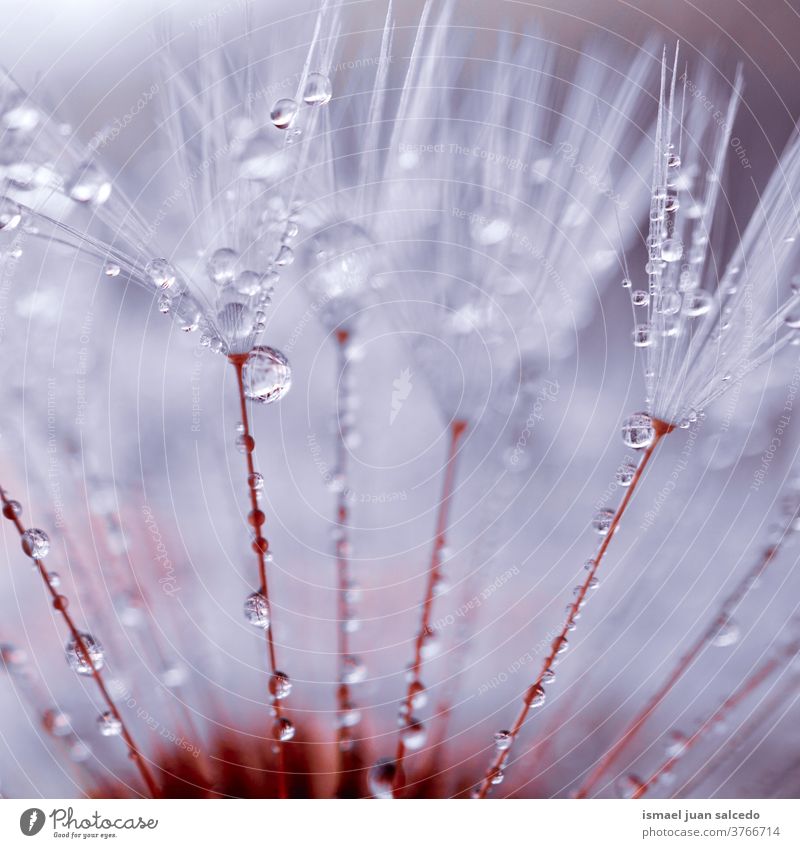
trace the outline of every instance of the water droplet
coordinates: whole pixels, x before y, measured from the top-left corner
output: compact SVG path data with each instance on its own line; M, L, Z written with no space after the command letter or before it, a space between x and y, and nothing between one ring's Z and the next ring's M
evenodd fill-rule
M47 581L50 587L54 589L58 589L61 584L60 575L56 572L48 572Z
M681 240L676 238L668 238L662 243L661 256L664 261L669 262L674 262L678 261L682 258L684 250L683 244Z
M111 182L96 164L92 162L86 162L78 167L73 175L66 184L66 190L69 196L77 202L84 204L92 203L98 205L105 203L111 194L112 186Z
M652 442L655 436L655 432L652 423L651 417L645 413L635 413L624 421L622 427L622 437L625 444L634 449L643 449L649 446Z
M614 516L614 511L609 509L600 509L595 514L592 520L592 528L598 535L603 536L607 535L610 529Z
M500 730L494 734L494 743L497 750L501 752L507 750L511 747L513 740L512 733L508 730Z
M539 708L543 706L546 700L546 694L542 684L533 684L528 690L526 694L526 699L531 709Z
M275 265L282 267L287 267L294 263L294 252L290 246L284 244L281 246L275 259Z
M282 129L288 129L293 124L298 112L298 104L292 99L288 98L284 98L279 100L274 104L270 113L270 118L275 127Z
M388 758L384 758L379 760L370 768L368 776L368 788L371 796L377 799L391 799L393 796L393 788L397 773L396 765L394 761Z
M681 294L673 289L668 289L658 293L655 304L655 311L660 314L669 315L673 315L679 312L682 302Z
M115 717L111 711L106 711L99 716L97 722L99 731L102 736L108 737L120 735L122 730L122 724L120 720Z
M677 730L673 730L669 734L665 748L667 756L671 758L676 758L682 756L685 751L688 740L685 734Z
M31 528L24 531L21 537L21 542L22 548L25 554L33 559L42 559L47 556L50 548L50 542L49 538L45 532L36 528Z
M622 287L626 289L630 289L632 285L632 281L628 278L623 278L621 282Z
M366 678L367 670L366 665L357 657L350 655L344 657L342 661L341 682L347 684L355 684L361 682Z
M322 73L310 73L307 78L303 95L303 99L306 104L313 105L325 105L331 100L332 94L332 85L330 79Z
M490 206L479 209L472 217L472 221L470 229L473 239L481 245L489 246L498 244L507 238L511 231L511 226L506 209Z
M491 785L499 785L503 783L504 779L504 773L501 767L493 767L490 771L488 777Z
M22 512L22 508L20 503L14 500L9 500L3 504L3 513L4 517L10 520L20 516Z
M409 686L409 693L412 707L418 709L424 706L427 702L427 694L424 686L420 680L413 680Z
M361 712L353 704L347 703L338 715L337 720L338 725L341 727L351 728L359 724L361 720Z
M636 326L632 334L634 346L640 348L649 347L653 345L654 337L652 327L650 323L643 323Z
M627 487L630 486L633 480L638 466L633 460L626 460L618 467L615 477L617 484L623 487Z
M785 316L784 322L789 328L794 329L800 329L800 314L796 313L790 313Z
M121 269L118 263L112 262L107 262L104 267L104 274L109 277L116 277L121 273Z
M169 688L177 688L185 684L188 678L188 672L185 666L177 664L168 667L164 669L161 675L161 679L165 686Z
M260 592L253 592L245 598L244 607L244 611L245 619L253 626L266 630L269 626L270 622L269 615L269 608L266 596Z
M412 751L420 749L425 743L427 736L426 730L422 722L418 719L414 717L410 717L401 732L403 743L406 749Z
M291 386L291 368L285 356L279 351L273 348L265 346L257 346L251 351L243 367L243 374L244 390L247 397L261 403L271 403L280 399L288 392Z
M5 197L0 199L0 231L10 231L16 229L21 220L21 210L18 204Z
M631 298L632 302L634 306L647 306L649 303L650 297L647 291L641 290L637 290L632 293Z
M248 270L244 270L236 276L234 283L234 287L239 293L248 297L252 297L258 294L262 287L265 278L256 271Z
M164 290L170 289L176 284L176 272L173 266L164 258L156 258L149 261L145 268L145 273L150 282L157 288Z
M684 303L684 310L687 315L691 317L696 317L704 315L710 311L713 301L712 295L703 290L697 290L687 294Z
M90 675L95 670L101 670L104 664L104 653L101 645L89 633L80 633L78 638L73 637L66 643L65 652L68 664L77 674ZM85 651L81 649L81 642Z
M264 484L264 479L262 474L258 472L254 472L248 476L248 484L254 491L259 492L263 490Z
M3 117L3 123L9 130L21 132L29 132L34 129L39 124L40 114L38 109L23 101L20 104L13 107L4 112Z
M216 250L211 257L207 264L207 270L210 280L217 286L221 288L232 282L236 273L237 264L239 260L239 254L231 248L223 247Z
M68 714L57 708L46 709L42 716L42 722L43 726L47 732L54 736L61 737L69 735L72 731L70 718Z
M721 625L713 638L712 643L715 647L728 647L737 643L740 637L740 629L734 621L728 618Z
M293 739L296 731L293 723L289 719L283 718L279 718L273 726L273 735L276 741L287 742Z
M271 676L269 686L270 694L277 700L282 700L289 696L292 688L292 684L288 675L281 671L277 671Z

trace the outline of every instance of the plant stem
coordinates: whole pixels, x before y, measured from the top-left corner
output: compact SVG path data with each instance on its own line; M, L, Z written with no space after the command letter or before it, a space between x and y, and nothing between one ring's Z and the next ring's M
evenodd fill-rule
M81 634L68 610L68 600L56 590L49 580L48 573L41 559L32 558L51 598L54 607L61 615L75 643L89 668L102 698L115 720L119 722L121 735L128 749L129 755L137 768L151 796L156 799L160 794L159 789L141 753L129 731L116 705L108 692L103 676L92 659ZM25 528L16 512L10 508L8 499L4 489L0 486L0 499L2 503L4 515L13 523L20 537L25 533Z
M415 689L423 662L423 652L425 640L430 636L430 628L435 588L441 574L441 556L446 544L446 539L449 526L449 510L454 490L458 448L459 443L467 428L467 421L456 419L451 423L449 445L441 498L439 502L435 539L428 571L426 590L422 606L422 613L420 625L415 641L414 659L409 671L409 681L405 697L401 707L401 713L406 723L411 719ZM395 755L395 780L393 793L396 798L405 786L404 762L406 750L401 728Z
M766 661L727 698L710 717L706 719L681 747L679 752L667 758L658 769L653 772L649 778L641 783L631 797L635 799L641 798L662 776L670 771L681 757L697 744L710 728L720 721L740 703L755 690L782 664L782 660L797 655L800 644L793 643L780 654Z
M569 605L566 619L558 635L553 642L550 650L535 681L528 689L523 699L523 704L510 731L510 746L496 753L477 791L477 798L486 798L492 785L493 780L502 775L502 771L511 749L531 709L534 699L540 698L544 695L543 682L548 674L556 664L558 656L566 647L567 637L584 602L590 586L600 567L603 558L619 526L621 520L630 502L646 467L663 437L674 428L670 425L657 419L652 419L654 437L644 452L625 495L615 513L601 545L583 582L580 586L574 601Z
M254 517L261 515L258 499L258 491L255 480L255 469L253 457L255 442L251 434L247 403L244 387L243 370L248 354L233 354L228 357L234 368L236 375L240 404L251 510L251 522L255 535L253 547L257 557L260 585L260 591L264 598L269 624L265 631L268 662L271 678L275 675L277 668L276 654L274 642L272 616L266 569L266 555L269 549L268 541L262 536L261 525ZM278 771L278 790L280 799L288 797L285 763L284 743L271 732L268 737L273 739L277 749ZM272 696L268 689L275 722L280 722L283 710L281 700Z
M576 798L586 798L599 780L630 744L650 717L692 665L696 659L730 617L730 612L741 600L754 580L760 576L778 552L780 546L776 545L767 548L758 561L743 577L721 604L718 612L710 624L681 656L663 683L627 727L621 736L601 759L576 793Z
M346 597L351 590L348 494L348 453L340 419L337 431L335 470L339 480L336 501L336 525L339 532L335 544L337 576L337 646L338 685L337 690L337 797L351 797L354 793L352 777L358 762L351 728L345 722L345 715L353 710L352 691L347 677L346 658L351 655L348 625L351 610ZM340 382L345 383L344 375L348 365L347 346L350 339L350 331L340 328L336 333ZM339 418L348 411L349 392L344 388L338 402Z

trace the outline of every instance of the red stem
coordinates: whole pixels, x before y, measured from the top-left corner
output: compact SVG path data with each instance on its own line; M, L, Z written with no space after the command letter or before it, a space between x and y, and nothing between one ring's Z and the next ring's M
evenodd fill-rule
M68 628L72 638L83 656L84 660L91 670L91 674L109 711L120 725L121 735L128 749L130 757L136 766L152 798L159 797L160 791L139 749L133 739L116 705L107 690L103 676L93 661L81 634L67 609L68 600L52 586L42 559L32 558L52 599L54 608L60 613ZM4 490L0 486L0 495L5 515L14 525L21 538L26 530L15 510L5 510L9 505L9 501Z
M255 442L251 434L243 376L243 369L248 354L233 354L228 357L235 370L239 395L248 478L248 486L252 515L260 514L257 489L255 483L255 469L253 457ZM269 624L265 632L269 668L271 676L275 675L277 668L276 653L274 643L271 607L268 587L265 555L269 549L268 541L262 536L261 525L253 524L255 535L253 548L257 556L260 585L260 591L264 598ZM278 789L280 798L288 798L288 793L286 776L284 743L279 739L274 739L277 746L278 770ZM270 696L276 722L280 722L283 713L281 700ZM270 732L270 738L274 738L274 734Z
M695 732L684 744L679 753L666 759L658 769L645 781L640 784L631 797L635 799L641 798L662 776L673 768L676 762L696 744L714 724L721 720L750 694L780 666L782 658L796 655L798 651L797 643L791 645L780 655L767 661L723 702L720 706Z
M544 691L542 685L546 675L555 666L557 657L567 642L567 636L582 606L590 586L598 571L604 556L639 483L644 470L655 451L662 438L672 430L673 426L653 418L654 437L649 446L645 449L630 485L614 515L606 535L594 559L593 564L581 586L575 599L569 606L567 616L558 635L553 642L551 648L535 681L528 689L524 697L522 706L510 731L511 745L507 748L496 753L477 791L477 798L486 798L492 785L492 778L500 774L512 747L530 711L533 700Z
M692 665L695 660L729 617L729 610L736 606L745 594L752 581L762 574L777 552L777 547L771 545L755 565L748 571L722 603L718 612L710 624L684 654L679 659L664 682L630 723L618 740L604 755L576 793L576 798L586 798L602 776L634 739L649 718Z
M414 694L413 686L418 680L423 661L422 655L425 639L429 636L435 588L441 573L440 554L446 543L446 536L449 526L449 510L455 485L456 463L459 442L467 428L467 421L457 419L451 423L449 447L441 498L439 504L435 539L428 571L428 579L422 607L421 623L415 639L414 659L410 669L408 688L402 706L402 714L406 721L411 718L412 705ZM395 773L394 794L396 798L405 786L405 778L403 766L406 751L401 729L395 756Z

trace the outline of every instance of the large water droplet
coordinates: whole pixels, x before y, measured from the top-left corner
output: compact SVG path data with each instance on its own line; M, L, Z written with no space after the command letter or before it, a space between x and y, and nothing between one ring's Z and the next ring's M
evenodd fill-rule
M266 630L270 625L269 610L267 600L264 594L260 592L253 592L245 599L244 606L244 611L245 619L253 626Z
M600 509L595 514L592 521L592 528L598 535L603 536L607 535L613 521L614 511L609 509Z
M513 742L513 736L509 730L500 730L494 734L494 743L497 750L501 752L509 749Z
M73 637L66 643L65 653L68 664L77 673L83 675L90 675L95 670L101 670L104 664L104 654L101 644L89 633L80 633L78 638ZM79 638L85 651L80 648Z
M332 94L332 85L330 79L322 73L310 73L307 78L303 95L303 99L306 104L313 105L322 105L326 104L331 100Z
M645 413L635 413L624 421L622 427L622 437L625 444L629 447L636 449L643 449L649 446L652 442L655 436L655 432L652 423L651 417Z
M156 288L164 290L172 288L176 282L176 272L173 266L164 258L154 258L145 266L145 273L148 279Z
M391 799L393 796L393 788L397 773L395 761L385 758L377 761L370 769L368 776L368 788L371 796L377 799Z
M270 119L275 126L280 129L288 129L293 124L298 112L298 105L293 99L287 98L278 100L274 105L270 113Z
M296 731L293 723L289 719L283 718L279 718L273 726L273 735L276 741L287 742L293 739Z
M282 700L289 696L292 688L292 684L288 675L280 671L277 671L271 676L269 685L270 693L276 700Z
M214 284L221 288L230 283L235 277L239 256L237 252L231 248L223 247L215 251L208 262L207 269L209 277Z
M66 185L67 192L72 199L83 204L92 203L98 205L104 204L111 194L112 186L110 181L97 165L92 162L87 162L78 167Z
M425 743L427 736L426 730L423 723L418 719L414 717L410 717L401 731L401 738L406 749L412 751L420 749Z
M280 399L288 392L291 386L291 368L286 358L279 350L266 346L257 346L251 351L243 367L243 374L244 390L247 397L261 403L271 403Z
M31 528L24 531L21 537L21 542L22 548L26 555L34 559L42 559L47 556L50 548L50 541L48 535L42 530L35 528Z

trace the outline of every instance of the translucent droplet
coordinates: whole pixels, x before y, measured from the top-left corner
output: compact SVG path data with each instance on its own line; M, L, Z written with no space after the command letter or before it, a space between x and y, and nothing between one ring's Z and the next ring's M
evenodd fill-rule
M263 490L264 484L264 479L262 474L258 472L254 472L248 476L248 484L254 491L259 492Z
M347 703L338 715L337 720L338 725L341 727L351 728L359 724L361 720L361 712L353 704Z
M161 674L161 679L165 686L169 688L177 688L185 684L188 678L188 672L185 666L177 664L165 668Z
M427 702L427 694L424 686L420 680L413 680L409 686L409 693L412 707L418 709L424 706Z
M366 678L367 670L366 666L360 658L350 655L343 657L341 676L341 683L354 684L361 682Z
M632 281L628 278L623 278L621 282L622 287L626 289L630 289L632 285Z
M0 198L0 231L10 231L16 229L21 220L21 210L18 204L7 198Z
M77 674L90 675L95 670L101 670L104 664L104 653L101 645L89 633L79 633L79 639L73 637L66 643L65 652L68 664ZM80 642L82 642L85 652L81 649Z
M427 733L423 723L415 717L410 717L401 731L401 735L405 748L411 751L420 749L424 744L427 737Z
M36 528L31 528L24 531L21 537L21 542L22 548L25 554L33 559L42 559L47 556L50 548L50 542L49 538L45 532Z
M231 248L224 247L216 250L211 257L207 265L207 270L210 280L217 286L221 288L232 282L236 273L237 264L239 260L239 254Z
M493 767L488 775L490 784L496 786L502 784L504 780L504 773L501 767Z
M121 271L119 264L112 262L107 262L104 267L104 274L109 277L115 277L119 275Z
M649 446L652 442L655 436L655 431L653 427L651 417L645 413L636 413L624 421L622 427L622 437L625 444L634 449L643 449Z
M80 166L66 184L66 189L69 196L77 202L84 204L92 203L98 205L104 204L111 194L112 187L111 182L96 164L88 161Z
M23 101L23 102L4 112L3 117L3 123L9 130L23 132L29 132L37 127L40 119L40 113L36 108Z
M669 238L664 240L662 245L661 256L664 261L669 262L675 262L680 260L683 256L684 249L682 241L676 238Z
M543 706L546 700L546 694L544 688L539 684L533 684L526 693L526 699L528 702L531 709L539 708Z
M252 592L246 599L244 603L244 611L245 619L253 626L266 630L270 624L268 603L265 595L260 592Z
M288 675L280 671L277 671L271 676L269 686L270 694L277 700L282 700L288 697L292 688L292 684Z
M685 734L677 730L674 730L669 734L665 748L667 756L671 758L678 758L685 752L688 740Z
M294 738L296 730L292 722L288 719L284 718L279 718L273 726L273 735L276 741L287 742Z
M718 629L711 643L717 647L728 647L737 643L740 637L740 629L736 623L731 619L727 619Z
M150 281L156 288L164 290L172 288L176 282L176 272L174 268L166 259L160 258L156 258L149 261L145 268L145 274Z
M636 326L632 334L634 346L640 348L652 346L654 339L652 327L649 323L644 323Z
M687 294L684 303L684 310L687 315L692 317L696 317L704 315L710 311L713 301L712 295L703 290L697 290Z
M62 737L70 734L72 730L70 718L68 714L59 709L54 708L45 710L42 716L42 723L46 731L54 736Z
M310 73L307 78L306 84L303 95L303 99L306 104L313 105L322 105L326 104L331 100L332 94L332 87L330 79L322 73Z
M794 313L790 313L785 316L784 322L789 328L794 329L800 329L800 314Z
M648 292L641 290L637 290L632 293L631 298L633 305L639 307L648 305L650 298Z
M248 270L244 270L236 276L234 283L234 287L239 293L248 297L252 297L259 293L262 287L264 277L256 271Z
M273 348L265 346L259 346L252 349L243 367L243 374L244 390L247 397L261 403L271 403L280 399L288 392L291 386L291 368L287 359L281 352Z
M48 573L47 577L47 581L50 587L54 589L58 589L60 587L61 583L60 575L57 572L53 571Z
M630 460L626 460L621 464L617 470L615 477L617 484L626 488L631 485L638 467L636 463Z
M280 129L288 129L293 124L298 112L298 105L293 99L287 98L279 100L274 104L270 113L270 119L275 126Z
M614 516L614 511L609 509L601 509L596 512L592 521L592 528L598 535L603 536L607 535L610 529Z
M501 752L507 750L511 747L513 740L511 732L507 730L500 730L494 734L494 743L497 750Z
M379 760L370 768L368 776L368 789L371 796L377 799L391 799L393 796L393 788L397 773L396 765L394 761L388 758L384 758Z
M3 504L3 514L5 518L12 520L22 514L22 508L20 502L13 500L9 500Z
M99 731L102 736L108 737L120 735L122 730L122 723L110 711L106 711L99 716L97 722Z

